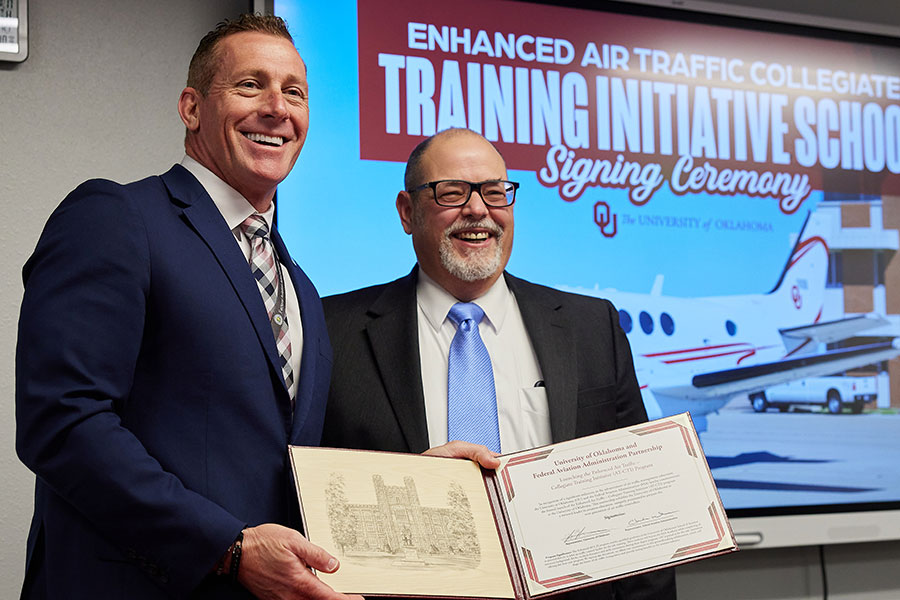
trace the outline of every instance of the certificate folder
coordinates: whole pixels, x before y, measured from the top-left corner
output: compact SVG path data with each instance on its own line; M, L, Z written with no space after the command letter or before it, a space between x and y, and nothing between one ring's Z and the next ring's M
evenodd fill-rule
M500 457L501 467L486 471L471 461L411 454L291 446L289 450L307 538L340 559L341 566L335 574L318 573L336 591L373 596L528 599L541 597L738 550L737 546L688 412L654 421Z

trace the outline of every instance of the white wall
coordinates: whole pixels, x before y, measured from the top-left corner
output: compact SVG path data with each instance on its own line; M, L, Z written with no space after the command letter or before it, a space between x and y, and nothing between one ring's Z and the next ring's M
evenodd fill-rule
M201 37L221 19L235 16L250 6L249 0L83 0L31 0L29 8L30 53L24 64L0 63L0 203L8 221L0 238L0 482L0 599L18 598L24 570L25 541L32 510L33 476L17 459L14 449L14 358L17 318L22 294L21 267L32 251L46 219L65 194L86 178L103 177L125 182L165 170L183 155L183 128L176 112L177 97L184 86L189 60Z
M19 65L0 64L0 201L7 218L0 244L0 481L0 598L17 598L23 575L25 541L32 508L33 476L19 463L14 450L14 355L17 317L22 290L20 272L48 215L65 194L86 178L101 176L124 182L165 170L181 157L183 131L175 109L190 57L200 37L221 18L233 16L248 6L247 0L157 0L153 3L136 0L32 0L30 8L30 57ZM822 597L817 549L811 548L748 551L683 567L679 572L680 599L793 600ZM830 546L825 551L832 600L867 600L900 598L900 542ZM768 6L827 15L815 0L768 2ZM884 4L887 14L862 11L856 18L876 18L897 25L900 5L893 0Z

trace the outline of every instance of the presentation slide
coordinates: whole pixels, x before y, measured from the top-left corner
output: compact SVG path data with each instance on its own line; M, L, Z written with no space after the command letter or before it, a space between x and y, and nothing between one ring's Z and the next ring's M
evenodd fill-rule
M278 189L278 226L293 254L324 296L396 279L408 273L416 261L394 207L408 154L424 137L450 127L472 128L494 143L507 161L510 179L521 183L515 202L515 238L509 273L563 290L611 299L629 338L645 404L651 418L690 411L727 509L891 503L899 506L900 398L891 399L889 362L900 354L900 267L895 265L900 215L900 48L653 17L498 0L431 3L408 0L275 1L275 13L286 19L308 67L311 113L308 141L292 174Z

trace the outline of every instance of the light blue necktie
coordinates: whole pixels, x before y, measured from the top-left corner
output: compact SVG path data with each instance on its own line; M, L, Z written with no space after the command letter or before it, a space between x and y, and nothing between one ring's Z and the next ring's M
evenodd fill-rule
M457 303L450 310L448 316L458 329L450 345L448 365L448 440L460 440L482 444L496 452L500 452L500 441L496 397L490 356L479 334L478 325L484 316L484 311L475 303Z

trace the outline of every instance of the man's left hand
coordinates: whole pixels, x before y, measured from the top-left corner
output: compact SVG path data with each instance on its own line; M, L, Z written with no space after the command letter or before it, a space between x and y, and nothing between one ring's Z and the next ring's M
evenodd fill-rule
M442 445L431 448L423 453L425 455L469 459L488 469L495 469L500 466L500 462L496 454L483 445L456 440Z

